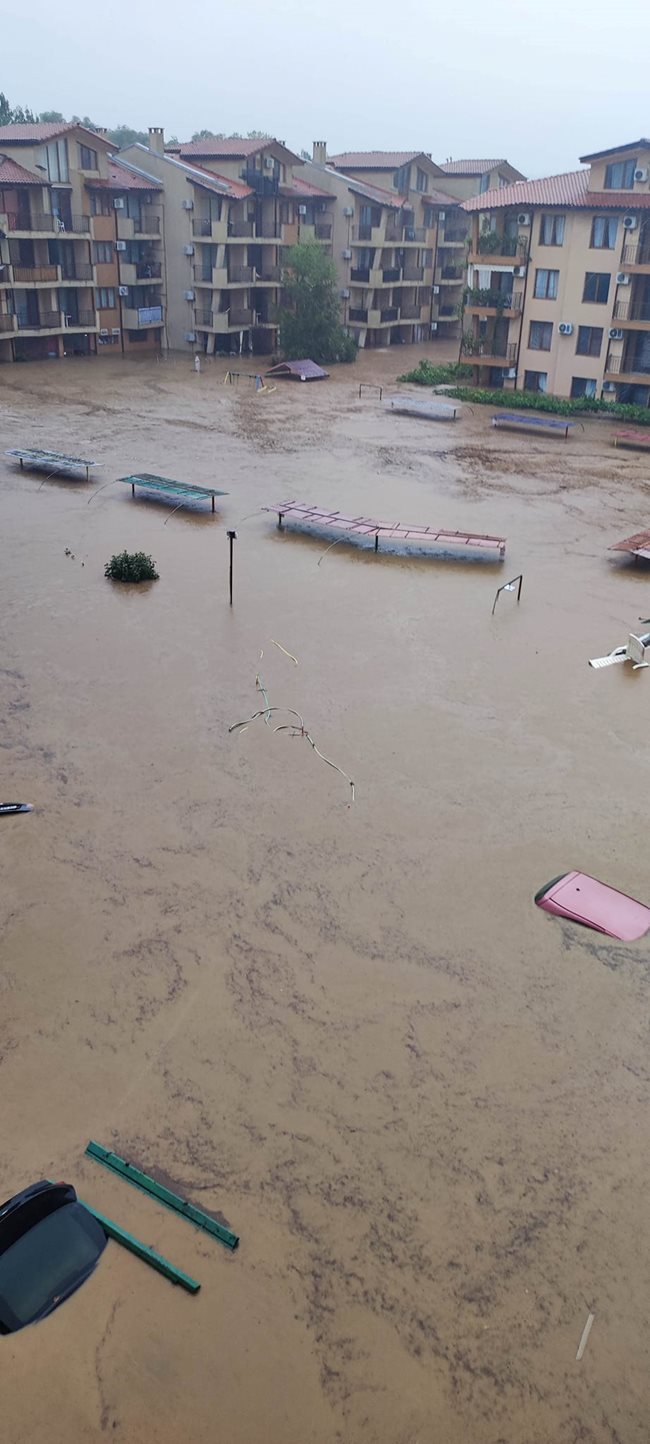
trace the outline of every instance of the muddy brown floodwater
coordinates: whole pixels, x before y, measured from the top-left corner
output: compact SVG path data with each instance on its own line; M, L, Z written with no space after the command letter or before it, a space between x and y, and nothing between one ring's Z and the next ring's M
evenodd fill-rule
M650 609L649 573L607 553L608 544L649 523L648 457L611 449L612 425L592 420L569 441L492 432L485 408L443 425L388 414L359 381L393 382L405 354L368 354L321 385L284 384L269 396L223 386L223 364L110 362L18 365L1 373L2 446L42 445L97 457L103 489L24 473L0 459L2 799L34 802L33 815L1 822L0 1196L43 1176L70 1179L83 1197L202 1281L199 1296L185 1295L112 1242L92 1279L46 1322L0 1342L5 1444L85 1444L102 1438L144 1444L647 1444L650 1276L647 1220L650 945L620 945L539 912L531 899L543 881L577 866L649 902L647 835L649 678L622 668L595 674L586 659L615 647ZM280 533L259 507L287 496L403 521L507 534L506 566L381 557L337 546ZM89 1137L165 1177L200 1206L218 1211L242 1237L234 1256L83 1157ZM107 482L140 469L228 489L218 515L177 512ZM273 704L298 708L322 751L355 779L356 795L304 742L256 723L238 734L227 729L256 708L259 669ZM150 587L121 589L102 577L107 556L126 547L153 553L161 579ZM234 608L227 606L227 527L236 526ZM523 570L522 603L506 593L490 616L496 586ZM589 1311L596 1317L582 1362L575 1355Z

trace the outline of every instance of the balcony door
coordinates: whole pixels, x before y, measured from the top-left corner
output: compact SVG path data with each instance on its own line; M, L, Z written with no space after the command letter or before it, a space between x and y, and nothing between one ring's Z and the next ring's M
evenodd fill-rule
M58 190L52 190L52 212L58 218L61 223L61 229L66 230L72 230L72 215L70 194L66 191Z

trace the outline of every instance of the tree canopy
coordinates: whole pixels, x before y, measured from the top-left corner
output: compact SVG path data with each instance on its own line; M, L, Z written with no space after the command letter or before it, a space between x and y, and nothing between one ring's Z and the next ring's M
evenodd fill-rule
M198 141L206 139L238 139L257 140L272 139L268 132L257 130L251 130L245 134L238 132L227 133L223 132L215 132L209 129L202 129L195 132L191 137L192 141Z
M337 274L333 261L325 254L321 245L316 241L299 244L291 248L284 264L283 293L285 305L280 312L280 346L286 356L293 359L309 357L320 364L355 360L357 352L356 343L345 331L340 321L340 306L337 290Z

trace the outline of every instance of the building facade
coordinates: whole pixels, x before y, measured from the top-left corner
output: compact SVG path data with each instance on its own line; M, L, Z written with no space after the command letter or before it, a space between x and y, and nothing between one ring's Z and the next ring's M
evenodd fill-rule
M547 392L566 397L592 396L645 405L650 404L650 140L644 139L614 149L582 157L583 170L488 191L462 203L472 222L462 351L479 384Z

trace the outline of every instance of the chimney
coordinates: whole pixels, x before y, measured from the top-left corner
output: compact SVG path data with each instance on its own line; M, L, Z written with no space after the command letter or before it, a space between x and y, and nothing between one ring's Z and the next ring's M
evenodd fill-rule
M149 149L160 155L164 155L164 129L161 127L149 127Z
M327 164L327 145L326 141L314 141L312 158L314 163L324 166Z

